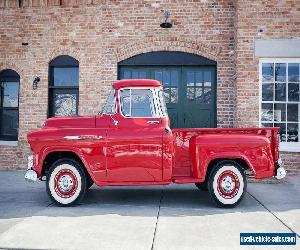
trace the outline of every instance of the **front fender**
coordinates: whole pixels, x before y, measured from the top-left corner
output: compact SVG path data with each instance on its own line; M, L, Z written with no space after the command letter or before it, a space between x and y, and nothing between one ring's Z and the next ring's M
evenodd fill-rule
M84 154L80 149L76 147L66 146L51 146L49 147L45 147L35 156L33 169L36 171L38 177L41 177L43 169L43 165L46 158L50 153L59 152L71 152L77 155L80 159L93 180L95 183L95 178L86 158Z

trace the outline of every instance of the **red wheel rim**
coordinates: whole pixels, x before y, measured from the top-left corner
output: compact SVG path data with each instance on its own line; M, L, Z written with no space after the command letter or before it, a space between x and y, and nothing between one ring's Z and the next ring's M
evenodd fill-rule
M73 171L72 171L69 169L62 169L55 175L54 182L55 187L54 188L57 195L63 198L69 198L73 196L77 190L78 184L77 178Z
M217 188L218 192L222 197L226 199L230 199L234 198L237 194L240 188L240 182L237 174L230 170L225 170L227 171L222 172L217 181Z

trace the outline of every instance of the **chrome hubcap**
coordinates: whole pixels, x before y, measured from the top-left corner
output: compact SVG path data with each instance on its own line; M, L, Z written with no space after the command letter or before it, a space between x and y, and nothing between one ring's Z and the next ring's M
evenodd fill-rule
M61 176L61 177L58 182L59 188L64 192L69 192L72 188L74 184L73 185L73 181L72 178L68 175L65 175Z
M233 191L235 184L234 180L231 178L233 177L227 176L222 180L221 185L222 189L226 192L228 192L228 193Z

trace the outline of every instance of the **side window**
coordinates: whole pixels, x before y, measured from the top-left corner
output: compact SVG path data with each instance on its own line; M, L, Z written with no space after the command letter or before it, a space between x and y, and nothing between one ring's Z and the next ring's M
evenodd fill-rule
M114 90L111 90L110 94L109 95L106 103L104 107L103 108L103 112L101 113L106 114L115 114L116 112L116 108L114 94Z
M0 140L7 140L11 141L18 140L19 120L19 91L20 77L16 71L9 69L7 69L0 72Z
M122 114L126 117L155 117L155 110L154 105L153 94L151 90L149 89L124 89L120 91L120 96L121 110Z
M75 58L68 56L59 56L52 60L49 64L49 117L65 116L76 115L78 114L79 94L79 62Z

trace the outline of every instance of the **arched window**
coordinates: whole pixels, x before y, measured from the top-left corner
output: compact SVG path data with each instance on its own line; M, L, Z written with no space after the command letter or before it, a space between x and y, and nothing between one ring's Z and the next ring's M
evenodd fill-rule
M0 72L0 140L7 140L11 141L18 140L19 118L19 89L20 77L18 73L11 69L7 69Z
M49 64L49 100L48 117L78 115L79 91L79 62L72 57L68 56L60 56L52 60Z

